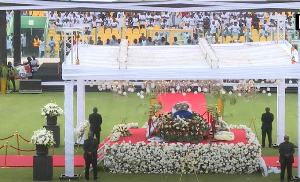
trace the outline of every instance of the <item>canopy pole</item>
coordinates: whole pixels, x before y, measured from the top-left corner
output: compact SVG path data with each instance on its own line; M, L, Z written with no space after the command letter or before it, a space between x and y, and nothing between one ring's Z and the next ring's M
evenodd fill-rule
M83 122L85 119L85 87L84 80L80 79L81 80L77 80L77 127L79 127L81 122ZM83 145L85 138L85 133L84 133L82 138L77 137L77 144Z
M277 87L277 142L276 144L278 145L283 142L285 133L285 79L280 79L280 82Z
M74 92L73 90L74 86L74 82L73 80L71 81L66 81L65 84L65 90L64 94L65 98L64 104L65 114L65 176L72 177L74 176L74 138L73 132L74 134L73 117L73 96Z

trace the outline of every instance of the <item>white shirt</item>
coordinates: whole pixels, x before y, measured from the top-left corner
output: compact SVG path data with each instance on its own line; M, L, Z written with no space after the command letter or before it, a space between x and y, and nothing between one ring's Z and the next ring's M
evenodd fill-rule
M45 41L40 40L39 43L39 47L40 45L39 49L42 51L46 50L45 49Z
M21 36L21 45L22 47L26 47L26 37L25 36Z
M226 13L221 15L221 17L225 24L228 23L229 23L229 17L230 19L228 12L226 12Z
M156 25L160 25L161 17L160 15L155 15L154 18L154 24Z
M144 15L139 15L139 19L140 25L144 25L146 20L146 16Z
M96 26L98 27L102 27L101 26L103 22L102 18L97 18L95 22L96 22Z
M134 17L132 18L133 26L138 26L138 18Z
M32 66L32 70L35 72L37 71L38 67L33 67L34 66L40 65L39 64L39 63L37 59L33 60L32 59L30 63Z
M246 23L246 27L249 29L251 29L252 23L252 18L250 17L248 18L247 16L245 20Z

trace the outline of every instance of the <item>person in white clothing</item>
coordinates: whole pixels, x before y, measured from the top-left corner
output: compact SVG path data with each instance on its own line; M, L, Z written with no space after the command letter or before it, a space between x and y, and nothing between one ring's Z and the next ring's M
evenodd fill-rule
M259 18L260 23L264 23L264 21L266 17L266 13L264 12L258 12L256 13L258 18Z
M294 30L295 25L294 27L290 21L289 21L286 26L287 34L289 39L291 39L294 35L293 36Z
M141 28L145 28L146 26L145 27L146 23L146 17L144 13L142 12L141 12L138 19L139 19L140 27Z
M7 36L6 41L6 43L7 55L11 55L12 57L12 40L8 37L10 36Z
M161 17L159 13L157 12L155 16L154 17L154 25L159 25L160 27L161 23Z
M57 22L55 23L56 27L55 31L57 32L55 33L60 33L61 31L61 29L63 25L61 21L59 20L61 19L57 19Z
M84 18L82 14L78 15L80 16L77 16L76 20L78 24L84 24Z
M246 27L248 31L250 31L252 27L252 18L249 13L245 19Z
M70 19L65 19L65 21L63 23L63 27L71 27L72 25L70 21L68 20Z
M266 21L265 19L263 24L261 24L260 29L260 37L264 37L263 36L267 38L269 34L269 23L267 23L267 19Z
M41 58L43 58L45 54L45 42L43 36L39 41L39 54Z
M237 22L233 22L235 23L231 26L232 34L231 36L234 37L238 37L240 32L240 28L237 24Z
M21 52L24 57L26 50L25 52L26 46L26 36L23 34L21 34Z
M39 62L36 58L34 54L32 57L32 59L30 63L31 68L32 70L32 74L35 74L37 71L39 66Z
M228 12L223 12L221 16L221 18L226 26L227 23L229 23L229 19L230 17Z
M49 28L53 28L55 24L56 20L55 16L51 13L49 19Z
M138 24L139 20L137 16L138 15L134 15L132 19L132 27L134 28L138 28Z

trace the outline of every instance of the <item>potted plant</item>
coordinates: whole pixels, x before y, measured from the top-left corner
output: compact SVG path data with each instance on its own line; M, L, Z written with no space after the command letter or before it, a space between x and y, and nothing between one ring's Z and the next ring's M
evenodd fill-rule
M8 69L6 65L2 64L0 64L0 68L1 84L1 94L6 94L7 79Z
M50 125L56 125L57 123L57 116L63 115L63 110L55 103L51 103L53 102L46 104L41 110L41 115L45 116L47 119L47 124Z
M31 138L31 143L35 144L36 146L36 151L37 155L47 155L48 153L48 148L50 148L54 143L55 145L53 134L52 132L44 128L36 131L34 131L34 135Z

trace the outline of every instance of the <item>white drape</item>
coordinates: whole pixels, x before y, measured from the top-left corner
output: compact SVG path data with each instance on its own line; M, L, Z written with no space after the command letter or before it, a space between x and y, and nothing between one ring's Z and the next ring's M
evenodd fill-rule
M284 141L285 129L285 80L283 79L281 79L279 84L277 87L277 123L277 143L278 145Z
M85 119L85 85L84 80L80 79L82 80L77 80L77 126L80 126L80 123L84 121ZM85 139L85 135L84 133L82 138L77 138L77 143L82 145Z
M65 84L65 89L64 93L65 99L64 105L65 113L65 176L72 177L74 176L74 135L73 116L73 97L74 81L66 81Z

